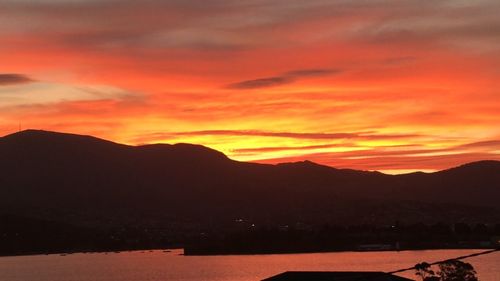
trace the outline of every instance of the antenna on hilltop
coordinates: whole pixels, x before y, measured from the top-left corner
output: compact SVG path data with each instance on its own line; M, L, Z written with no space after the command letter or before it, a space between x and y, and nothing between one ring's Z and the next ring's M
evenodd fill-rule
M19 128L18 129L20 133L22 129L21 125L21 122L19 122Z

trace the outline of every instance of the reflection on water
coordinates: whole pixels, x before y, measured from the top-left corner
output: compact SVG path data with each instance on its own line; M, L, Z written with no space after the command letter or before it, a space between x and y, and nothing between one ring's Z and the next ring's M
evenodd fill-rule
M288 270L303 270L340 271L344 270L385 271L408 267L423 261L435 261L481 251L482 250L441 250L390 252L350 252L305 254L267 255L239 256L202 256L198 257L182 256L182 250L174 250L170 252L159 251L145 251L99 254L46 255L11 257L0 257L0 281L24 281L28 280L49 281L141 281L149 280L162 281L190 281L194 280L213 281L255 281ZM500 280L500 251L492 254L466 260L474 265L479 275L481 281L491 281ZM402 276L414 278L413 272L408 272Z

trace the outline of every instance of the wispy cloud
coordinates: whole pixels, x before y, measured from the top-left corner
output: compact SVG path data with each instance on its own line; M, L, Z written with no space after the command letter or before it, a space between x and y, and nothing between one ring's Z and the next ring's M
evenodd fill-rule
M486 140L488 141L483 141L466 144L459 146L461 148L495 148L500 149L500 140Z
M322 144L324 145L320 145L298 146L285 146L263 147L251 148L247 148L235 149L231 151L234 153L256 153L271 152L288 151L292 151L311 150L318 149L331 148L344 146L347 144ZM349 144L349 146L354 146L354 144Z
M286 138L299 139L320 140L353 139L374 140L414 138L423 137L423 135L415 134L378 134L372 131L366 132L349 132L327 133L308 133L269 131L247 130L206 130L202 131L197 131L154 133L147 135L146 137L154 139L155 138L159 139L180 136L245 136L268 137Z
M34 80L25 75L21 74L17 74L9 73L7 74L0 74L0 86L11 85L20 84L24 84L33 82Z
M340 157L335 153L328 153L314 154L291 157L286 157L271 159L260 160L255 162L272 164L277 163L303 161L305 158L314 162L339 168L346 168L362 170L370 170L389 171L394 172L400 170L406 171L411 170L419 170L423 169L432 170L441 170L464 164L470 162L487 159L492 160L500 160L500 155L492 153L481 153L466 152L462 153L448 154L424 155L379 156L375 157L344 158Z
M269 77L243 81L230 84L225 88L234 89L253 89L270 87L283 85L284 84L288 84L304 78L331 75L337 74L343 71L339 69L301 69L299 70L295 70L284 73L278 76Z
M379 147L363 149L354 149L349 151L333 152L317 152L305 150L302 154L295 156L277 157L255 161L262 163L279 163L300 161L304 159L323 164L341 168L352 168L366 170L419 170L424 164L427 169L435 170L439 170L482 159L500 160L500 153L496 152L500 147L500 141L496 140L487 140L489 141L474 142L461 145L441 148L429 148L424 146L394 147Z
M294 81L295 80L291 77L287 76L275 76L277 77L272 77L262 78L251 80L247 80L231 84L227 86L227 88L232 89L250 89L263 88L277 86L290 83Z

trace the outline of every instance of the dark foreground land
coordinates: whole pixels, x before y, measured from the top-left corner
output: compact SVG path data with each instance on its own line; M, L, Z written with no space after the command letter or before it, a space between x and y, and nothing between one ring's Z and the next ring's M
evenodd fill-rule
M482 224L471 226L464 224L456 224L452 226L441 223L433 225L416 224L412 225L375 226L363 225L345 227L324 225L318 228L313 227L298 229L292 227L264 228L224 235L206 235L198 237L185 246L185 255L256 254L347 251L381 251L439 249L467 249L492 248L500 246L500 224L487 226Z
M326 225L318 227L300 224L293 226L263 226L259 227L244 221L235 221L236 227L228 232L205 232L187 236L182 233L171 235L172 231L150 228L125 227L103 230L77 227L61 223L4 215L0 219L1 230L0 255L44 254L51 253L95 252L175 248L184 247L186 255L260 254L345 251L441 249L491 248L500 246L500 224L492 225L479 224L471 225L460 223L449 225L442 223L431 225L420 224L404 225L399 223L389 226L380 226L360 225L347 227Z

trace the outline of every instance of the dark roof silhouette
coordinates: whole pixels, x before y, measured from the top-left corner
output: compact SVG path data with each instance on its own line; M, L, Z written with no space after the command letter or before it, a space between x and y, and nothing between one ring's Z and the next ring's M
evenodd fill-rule
M406 281L413 280L402 277L382 272L340 272L308 272L292 271L288 271L266 279L261 281Z

